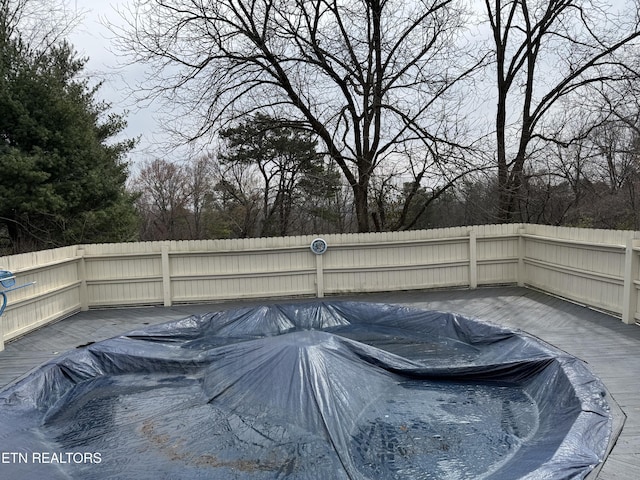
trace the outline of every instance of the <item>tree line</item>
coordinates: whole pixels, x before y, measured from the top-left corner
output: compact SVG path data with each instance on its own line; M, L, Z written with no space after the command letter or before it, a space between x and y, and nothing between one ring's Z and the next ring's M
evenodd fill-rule
M358 227L351 191L327 156L318 152L316 142L287 127L283 127L273 118L258 114L237 127L222 132L223 144L218 152L195 157L180 164L158 159L146 163L135 179L138 196L138 211L142 219L141 238L145 240L221 238L355 232ZM567 146L552 145L540 150L522 174L522 184L516 200L519 209L511 221L612 229L640 229L640 173L638 166L640 148L638 132L620 118L610 118L580 133L581 139ZM380 231L431 228L499 222L500 202L498 177L494 169L480 169L455 180L435 179L432 187L422 186L417 189L412 181L402 182L404 170L393 170L372 179L370 207L373 230Z
M39 0L1 0L0 135L0 241L7 252L82 242L288 235L323 232L382 231L499 222L527 222L611 228L640 228L638 197L639 114L638 67L639 11L635 1L614 6L595 0L488 0L472 3L450 0L219 0L137 0L119 14L129 23L111 26L123 55L147 68L148 76L137 95L165 106L171 133L176 142L200 144L202 153L177 161L161 157L143 162L132 175L126 159L135 142L112 140L124 129L125 117L113 114L82 75L84 63L64 40L65 22L40 30L25 21L24 5L38 5Z

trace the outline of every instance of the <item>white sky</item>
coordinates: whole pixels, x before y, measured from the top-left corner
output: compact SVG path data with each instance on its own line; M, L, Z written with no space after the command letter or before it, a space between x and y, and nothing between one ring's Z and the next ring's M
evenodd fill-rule
M143 66L122 66L124 60L118 57L112 41L113 33L103 24L107 22L118 23L122 22L116 9L125 9L127 2L123 0L104 1L100 0L70 0L69 4L79 12L84 12L82 23L69 35L69 40L78 52L80 57L90 57L84 71L94 83L104 81L103 85L98 92L98 98L112 104L112 113L125 114L128 125L121 138L140 138L139 146L130 154L133 169L142 162L159 154L154 147L157 138L161 136L156 113L152 107L141 108L137 106L131 97L131 89L138 81L143 79Z

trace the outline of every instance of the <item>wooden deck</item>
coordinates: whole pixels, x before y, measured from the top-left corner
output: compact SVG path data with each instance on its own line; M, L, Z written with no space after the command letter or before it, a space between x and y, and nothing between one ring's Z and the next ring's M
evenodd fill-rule
M366 301L399 303L437 310L452 311L528 332L586 361L595 373L602 379L623 413L615 416L622 429L610 455L598 474L589 477L605 480L627 480L640 478L640 346L640 326L624 324L617 318L529 289L512 287L469 290L447 290L358 295L339 298ZM259 302L229 302L206 305L183 305L166 308L162 307L98 310L83 312L8 343L5 351L0 352L0 387L10 383L41 363L67 350L98 341L150 324L181 318L188 315L252 304L310 300L306 299L286 300L278 299Z

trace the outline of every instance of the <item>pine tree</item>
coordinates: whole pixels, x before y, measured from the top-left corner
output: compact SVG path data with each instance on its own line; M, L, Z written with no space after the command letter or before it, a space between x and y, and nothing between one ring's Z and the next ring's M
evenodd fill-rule
M0 237L3 232L9 240L11 253L81 243L130 240L135 234L137 221L131 195L126 192L127 165L123 158L134 145L132 140L109 142L113 137L122 132L126 124L123 117L109 112L109 105L96 99L99 86L93 87L82 76L86 60L78 58L72 46L63 41L39 50L26 45L15 31L7 27L6 19L0 18Z

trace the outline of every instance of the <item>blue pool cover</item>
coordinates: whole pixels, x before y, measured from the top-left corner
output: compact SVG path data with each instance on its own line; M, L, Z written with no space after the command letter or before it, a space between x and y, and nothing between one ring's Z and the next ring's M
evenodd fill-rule
M209 479L520 479L582 479L604 459L613 421L602 384L581 361L529 335L452 314L386 304L318 302L253 307L206 314L151 327L68 352L0 391L0 477L15 479L54 478Z

